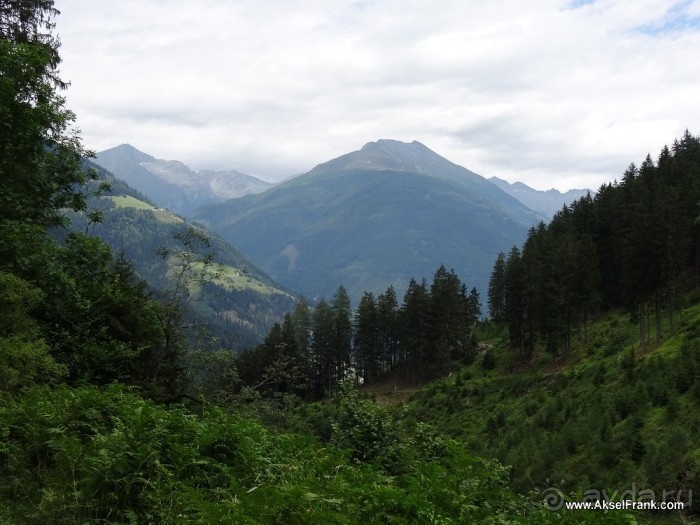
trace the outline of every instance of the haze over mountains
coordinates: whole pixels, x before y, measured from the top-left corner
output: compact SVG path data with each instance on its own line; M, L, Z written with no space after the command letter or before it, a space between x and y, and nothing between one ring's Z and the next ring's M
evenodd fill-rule
M558 190L553 188L546 191L535 190L521 182L510 183L497 177L490 177L488 180L497 186L502 190L514 197L527 206L551 219L557 211L561 210L563 205L570 203L593 192L587 189L572 189L563 193Z
M482 177L445 159L417 141L409 144L391 140L382 140L365 145L362 149L319 165L309 172L279 185L261 194L251 195L202 208L193 215L244 252L269 275L287 287L311 297L330 297L339 284L345 285L355 302L365 290L380 294L392 283L401 295L411 278L430 278L441 263L455 270L470 287L475 286L484 293L493 262L498 253L522 243L529 228L544 218Z
M455 270L470 287L474 286L484 294L495 256L523 242L529 228L542 220L548 221L553 213L588 190L573 190L564 194L553 190L541 192L519 183L511 185L495 177L489 180L444 158L417 141L410 143L381 139L358 150L318 165L309 172L274 185L237 172L193 171L181 162L159 160L127 144L98 153L97 162L161 206L204 223L241 251L281 285L312 298L329 297L342 283L356 302L364 291L382 293L391 283L401 295L412 278L430 278L440 264Z
M158 159L140 151L128 144L122 145L97 153L96 163L144 194L160 206L183 215L187 215L199 207L208 204L263 191L275 185L260 179L232 170L222 171L202 170L195 172L179 161Z

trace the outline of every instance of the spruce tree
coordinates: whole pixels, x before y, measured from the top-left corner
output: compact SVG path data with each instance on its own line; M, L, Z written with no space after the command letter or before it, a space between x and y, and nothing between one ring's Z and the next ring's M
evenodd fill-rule
M505 321L505 275L506 261L504 253L500 252L495 261L489 282L487 303L491 320L496 323L501 323Z

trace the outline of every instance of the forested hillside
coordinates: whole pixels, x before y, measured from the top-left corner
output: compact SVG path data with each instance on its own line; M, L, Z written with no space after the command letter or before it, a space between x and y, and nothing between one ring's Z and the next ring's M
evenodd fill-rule
M462 369L451 377L432 383L415 395L406 414L408 421L423 421L440 428L444 434L460 440L475 454L493 458L512 466L512 481L519 490L557 490L576 500L587 490L634 491L636 496L653 493L660 499L665 490L667 501L681 501L690 506L689 514L697 513L693 496L698 494L700 406L698 374L700 339L700 312L697 293L680 299L676 334L643 351L636 339L636 325L621 311L607 313L590 324L587 342L575 336L569 355L553 359L542 346L524 362L517 349L507 344L507 336L492 338L472 365Z
M645 348L653 331L653 340L658 344L665 330L675 332L679 293L696 287L700 258L700 238L697 218L700 212L700 140L687 131L683 137L661 151L655 163L649 154L639 167L630 165L619 182L603 185L595 197L587 196L562 209L548 225L542 223L530 230L523 248L514 247L506 256L501 253L494 264L488 292L488 304L492 320L507 324L511 344L525 354L532 354L538 344L544 344L551 355L557 356L570 350L572 334L587 338L588 320L593 313L624 307L639 323L639 344Z
M216 338L222 347L233 349L239 352L258 343L276 322L294 306L294 297L261 272L236 249L205 228L192 224L168 210L157 207L145 197L104 169L90 162L88 166L96 171L99 177L90 187L96 189L100 184L109 183L109 188L87 198L87 212L69 213L72 231L79 231L100 238L117 253L122 254L133 263L136 274L148 282L150 291L157 296L162 296L175 286L175 269L177 262L173 256L188 248L199 252L200 257L210 253L213 263L207 279L190 287L192 293L186 314L191 324L206 325L208 336ZM198 232L201 241L185 246L183 236L189 232ZM57 238L64 238L68 230L54 230ZM91 215L98 215L101 220L90 222Z

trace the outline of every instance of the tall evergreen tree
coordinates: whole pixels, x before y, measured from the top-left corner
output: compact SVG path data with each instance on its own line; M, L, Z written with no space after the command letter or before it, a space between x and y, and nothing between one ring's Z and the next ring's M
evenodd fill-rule
M398 365L399 359L399 307L393 286L390 286L386 291L377 298L377 320L379 335L381 354L381 366L383 373Z
M336 360L334 346L336 342L335 329L336 325L333 312L330 305L322 299L315 308L312 317L311 363L312 373L312 388L316 397L322 397L325 391L330 397L335 386L337 377L335 368Z
M449 370L451 359L468 359L471 348L471 329L476 319L470 311L470 302L467 290L453 270L449 271L442 265L435 273L430 292L429 329L432 341L431 352L424 356L424 366L433 374L439 374Z
M488 289L488 299L487 301L490 317L496 324L505 321L505 277L506 261L504 253L500 252L497 257L490 278Z
M404 298L400 313L400 360L404 365L404 373L408 379L415 381L422 378L426 372L422 367L424 356L428 354L431 344L429 328L429 314L430 298L425 279L420 284L411 278Z
M51 0L3 0L0 4L0 133L0 261L0 265L20 271L29 278L36 269L31 266L37 246L29 241L46 227L61 224L66 220L62 209L85 210L86 200L81 186L96 175L83 169L83 160L87 153L82 146L78 133L73 127L75 115L65 107L65 99L58 93L67 86L58 76L59 54L59 42L51 33L57 12Z
M511 344L521 352L523 351L526 306L525 299L525 284L521 260L521 255L520 251L517 247L513 247L508 256L506 264L505 281L505 306L506 318L508 322L509 336Z
M354 329L354 352L358 375L364 382L371 382L377 378L381 372L381 349L377 307L372 292L364 292L355 314Z
M333 376L336 382L346 377L351 366L353 332L351 302L346 289L341 285L336 291L333 297L330 305L332 310L334 323L333 340Z
M306 298L302 296L297 302L291 315L291 320L292 328L295 344L299 352L304 355L308 354L310 349L311 327L311 312Z

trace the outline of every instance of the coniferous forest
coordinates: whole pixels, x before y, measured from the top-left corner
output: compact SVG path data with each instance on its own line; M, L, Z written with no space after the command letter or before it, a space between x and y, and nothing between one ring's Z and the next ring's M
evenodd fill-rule
M92 205L110 186L86 161L91 157L76 129L76 116L66 107L53 0L0 0L0 523L663 523L693 519L692 492L700 498L700 295L698 288L700 189L700 140L688 132L659 155L627 170L620 180L562 209L551 222L533 227L524 245L497 257L484 306L478 291L442 265L429 282L417 275L401 299L391 287L377 296L367 291L354 308L344 287L313 304L302 297L257 346L239 354L213 340L192 318L192 301L218 277L214 244L205 228L188 226L176 232L172 243L153 254L154 261L168 260L165 279L147 284L124 253L116 253L94 232L110 210ZM633 500L652 491L656 498L689 503L683 512L566 510L565 501L616 499L632 486ZM69 216L81 227L71 229Z
M700 140L686 131L683 137L661 151L656 162L648 155L639 167L631 163L619 182L603 185L595 196L587 196L562 209L547 226L543 222L531 229L523 248L514 247L508 255L500 254L494 265L488 293L488 304L493 320L507 324L511 344L524 354L531 354L539 342L554 356L570 351L572 332L586 336L590 315L623 307L639 322L639 345L644 348L651 339L658 344L665 330L674 334L679 295L697 286L698 265L700 261L700 242L697 227L700 210Z

